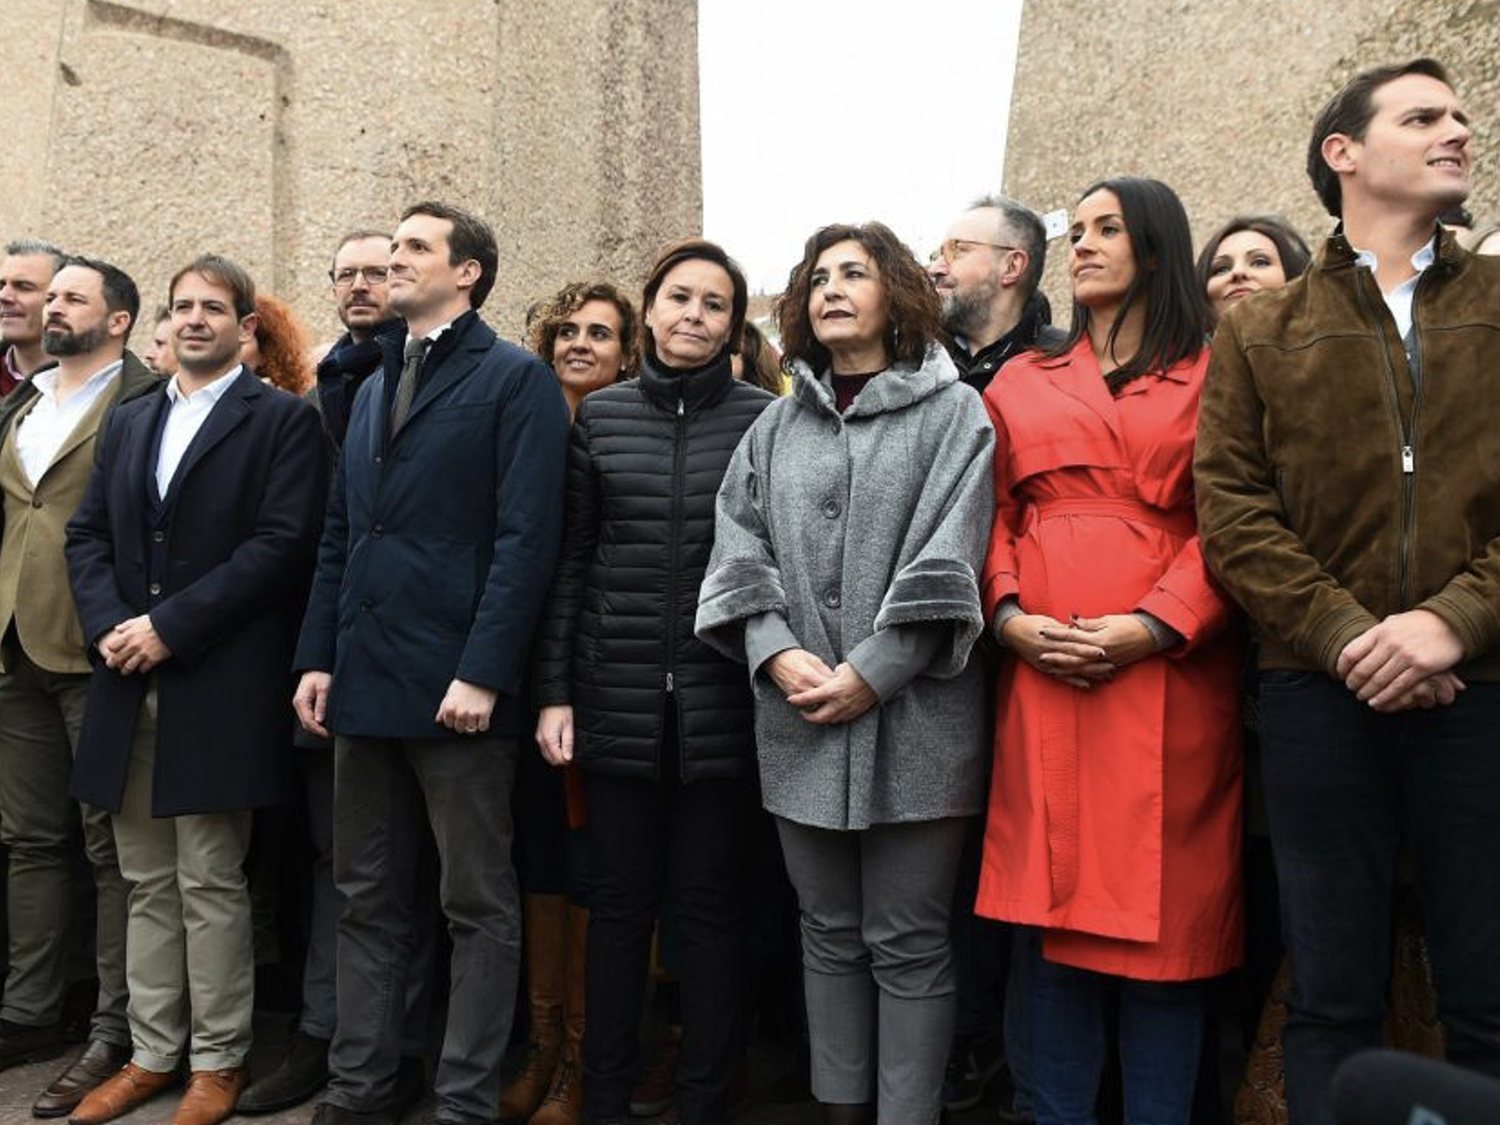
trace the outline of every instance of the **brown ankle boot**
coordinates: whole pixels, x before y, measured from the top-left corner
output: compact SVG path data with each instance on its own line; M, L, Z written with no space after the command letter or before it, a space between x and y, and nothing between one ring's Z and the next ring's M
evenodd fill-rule
M529 1125L580 1125L583 1119L583 1093L581 1075L581 1043L584 1031L585 980L588 910L570 907L568 913L568 948L566 972L566 1016L564 1040L560 1061L544 1100L530 1120Z
M565 896L528 894L523 897L524 913L523 937L526 957L530 1026L522 1067L502 1091L498 1108L501 1122L524 1125L543 1101L558 1065L563 1035L564 978L567 953L567 902Z

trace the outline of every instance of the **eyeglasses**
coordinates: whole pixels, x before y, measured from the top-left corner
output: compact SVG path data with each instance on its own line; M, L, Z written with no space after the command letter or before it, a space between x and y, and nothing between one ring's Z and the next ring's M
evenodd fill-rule
M929 259L934 262L940 258L950 264L970 252L971 248L983 246L1008 252L1017 251L1022 248L1010 245L991 243L979 240L951 238L944 241Z
M366 284L372 287L386 284L389 273L388 267L369 267L347 268L329 272L329 277L335 289L346 290L352 287L358 278L363 277Z

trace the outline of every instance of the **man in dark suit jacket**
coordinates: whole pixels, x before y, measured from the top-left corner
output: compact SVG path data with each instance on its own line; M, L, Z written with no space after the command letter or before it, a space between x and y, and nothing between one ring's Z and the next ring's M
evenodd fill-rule
M132 885L126 950L133 1060L79 1104L71 1120L90 1125L121 1115L171 1083L186 1040L191 1079L173 1125L211 1125L229 1115L245 1082L253 1000L252 913L243 869L253 808L290 799L297 789L286 733L290 657L315 552L327 474L320 423L312 405L264 385L239 363L239 347L255 330L253 281L232 261L205 255L180 271L169 289L179 370L165 390L118 408L88 489L68 530L67 554L80 620L97 653L73 779L75 797L113 811L120 870Z
M420 834L430 822L442 865L440 894L453 942L448 1022L436 1080L438 1122L493 1121L500 1093L500 1062L508 1041L519 957L519 903L511 863L511 792L517 756L532 726L523 684L533 627L551 577L562 524L567 412L552 372L533 356L497 338L476 312L493 284L499 256L493 234L481 220L440 202L409 207L394 235L389 277L390 304L406 320L405 346L360 388L355 400L326 519L317 573L298 649L296 711L307 730L336 735L334 854L336 882L347 900L339 922L338 1021L330 1057L331 1080L314 1120L322 1125L389 1119L400 1049L405 971L412 938L412 894Z

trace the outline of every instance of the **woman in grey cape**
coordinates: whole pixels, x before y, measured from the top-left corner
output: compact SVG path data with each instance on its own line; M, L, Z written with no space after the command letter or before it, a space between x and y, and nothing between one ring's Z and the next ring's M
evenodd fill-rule
M993 512L993 431L977 394L962 383L941 344L937 300L919 264L887 227L871 223L825 227L811 237L776 309L795 387L761 414L738 447L719 492L713 552L701 591L696 627L700 638L750 667L763 801L777 821L789 872L800 899L814 1092L831 1122L929 1125L937 1120L955 1003L947 924L965 817L982 811L985 746L981 672L968 658L983 625L978 583Z

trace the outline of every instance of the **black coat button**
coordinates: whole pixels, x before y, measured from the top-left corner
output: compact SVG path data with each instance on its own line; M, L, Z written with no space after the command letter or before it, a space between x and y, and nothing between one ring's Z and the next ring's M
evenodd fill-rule
M383 536L384 532L383 525L375 524L372 528L372 536L375 538L379 538Z
M150 584L148 589L151 596L160 596L161 592L161 587L159 583L154 582Z
M366 599L361 601L359 607L361 612L370 612L373 607L373 604L370 600Z
M822 512L827 519L837 519L841 513L841 506L836 499L830 498L825 500L822 506Z
M840 591L836 588L831 588L825 591L824 598L825 604L831 608L838 608L841 604L841 596Z
M160 530L153 531L153 541L157 543L161 543L165 541L165 532Z

